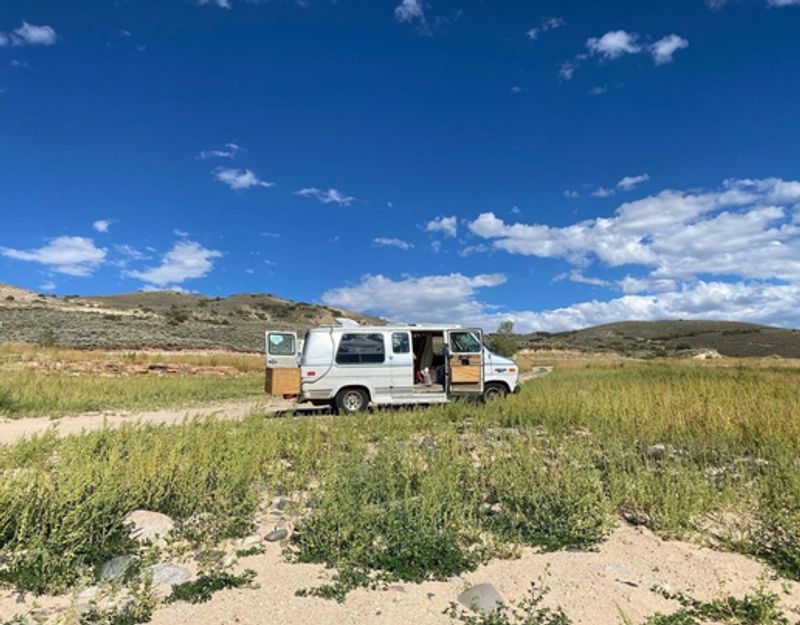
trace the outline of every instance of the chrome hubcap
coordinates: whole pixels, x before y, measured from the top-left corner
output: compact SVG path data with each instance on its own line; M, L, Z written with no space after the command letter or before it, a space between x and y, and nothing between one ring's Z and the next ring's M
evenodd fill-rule
M363 406L363 398L359 393L355 392L350 392L344 395L343 402L345 409L349 412L355 412L361 410Z

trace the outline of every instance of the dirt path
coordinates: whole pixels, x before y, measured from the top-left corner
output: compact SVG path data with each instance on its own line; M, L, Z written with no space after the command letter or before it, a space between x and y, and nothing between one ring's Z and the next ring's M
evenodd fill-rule
M239 420L256 410L260 410L272 413L287 409L293 405L289 401L265 398L256 400L233 400L211 403L198 406L170 408L139 412L127 411L108 411L100 413L90 413L53 419L46 417L37 417L18 419L0 419L0 444L9 444L24 438L40 435L52 428L60 437L109 427L119 427L125 424L137 423L148 424L174 424L190 418L209 416L221 419Z
M211 403L200 406L176 407L147 411L107 411L100 413L89 413L58 418L36 417L17 419L0 419L0 445L43 434L51 429L61 436L96 430L106 427L119 427L125 424L137 423L146 424L175 424L187 419L209 416L227 420L240 420L255 411L272 414L298 407L292 401L266 397L262 399L232 400ZM553 367L538 367L521 375L521 379L523 383L551 372Z

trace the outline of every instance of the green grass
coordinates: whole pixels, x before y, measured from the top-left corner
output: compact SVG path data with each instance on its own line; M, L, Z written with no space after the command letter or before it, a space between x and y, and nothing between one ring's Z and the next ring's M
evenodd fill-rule
M12 370L0 370L0 417L15 418L35 416L59 416L114 409L139 410L226 399L263 397L263 374L245 374L220 377L207 375L186 375L182 374L127 376L106 376L95 374L67 374L37 370Z
M621 514L666 536L694 537L711 512L730 512L743 521L744 534L729 547L764 558L784 575L800 580L800 468L800 376L796 371L765 368L730 368L658 363L618 366L571 367L529 383L520 395L485 406L459 403L423 410L315 419L268 419L255 414L242 422L197 421L178 427L133 426L58 440L51 435L0 449L0 578L24 590L47 592L69 588L83 576L91 577L99 563L129 548L122 518L137 507L160 511L179 519L184 536L212 531L211 539L246 535L260 501L278 494L297 493L306 507L286 552L290 559L336 566L338 577L333 584L307 592L341 599L351 587L390 580L417 581L465 572L486 559L511 554L518 545L534 545L544 549L590 548L605 537ZM662 459L649 456L645 450L656 442L667 447Z

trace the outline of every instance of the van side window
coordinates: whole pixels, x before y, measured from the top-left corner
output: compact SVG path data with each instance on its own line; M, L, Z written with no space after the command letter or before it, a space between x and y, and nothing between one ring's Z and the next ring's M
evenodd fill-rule
M272 355L295 355L295 342L294 335L290 334L274 333L270 333L268 342L269 344L269 353Z
M392 341L393 353L399 354L410 353L410 345L409 334L406 332L397 332L392 334Z
M336 356L336 363L344 365L353 364L367 364L384 363L385 355L384 339L382 334L375 334L353 333L351 334L343 334Z
M480 343L474 335L470 332L450 332L451 352L454 353L478 353L481 351L481 347Z

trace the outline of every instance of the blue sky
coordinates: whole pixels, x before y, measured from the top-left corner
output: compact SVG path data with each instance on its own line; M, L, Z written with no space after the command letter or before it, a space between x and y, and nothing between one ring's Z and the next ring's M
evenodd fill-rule
M345 307L405 321L457 321L492 328L506 318L524 330L558 330L623 319L724 318L800 326L800 0L554 1L337 0L190 0L71 2L5 0L0 8L0 280L55 294L99 294L174 287L214 295L256 291Z

